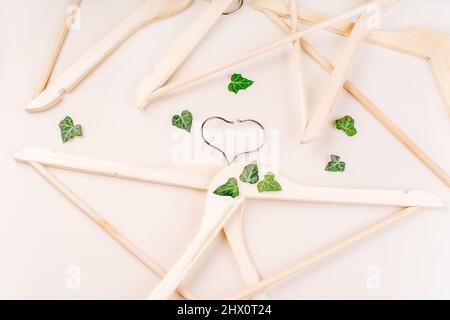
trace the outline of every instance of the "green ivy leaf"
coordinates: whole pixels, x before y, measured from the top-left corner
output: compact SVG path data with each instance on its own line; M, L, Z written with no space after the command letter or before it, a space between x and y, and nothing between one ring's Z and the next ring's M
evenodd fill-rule
M181 115L174 115L172 118L172 125L178 128L183 129L189 132L191 131L193 117L191 112L187 110L183 110L185 111L182 111Z
M328 163L325 169L326 171L335 172L344 172L346 166L345 162L340 161L340 156L335 155L331 155L331 161L329 162Z
M73 119L71 117L67 116L62 120L60 121L59 126L59 127L61 131L61 135L63 143L64 143L70 140L76 136L83 136L82 127L80 124L74 125Z
M259 181L258 168L256 161L255 161L250 164L244 167L243 171L239 177L242 182L253 184L257 183Z
M233 198L237 197L239 195L239 191L238 184L236 178L230 178L226 183L218 187L213 193L220 196L229 196Z
M275 175L271 172L269 172L265 174L264 179L257 184L257 188L259 192L270 192L281 191L282 189L281 185L275 180Z
M228 90L233 93L237 94L239 90L244 90L251 86L254 82L254 81L248 79L239 74L234 73L231 77L231 81L229 85L228 86Z
M354 136L357 132L357 130L354 125L354 119L350 116L346 116L344 117L336 120L335 123L337 129L340 130L344 131L348 136Z

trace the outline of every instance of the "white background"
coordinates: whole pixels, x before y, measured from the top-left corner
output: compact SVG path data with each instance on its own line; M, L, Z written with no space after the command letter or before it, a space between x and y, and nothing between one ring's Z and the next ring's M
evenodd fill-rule
M133 36L58 105L47 112L29 115L22 109L31 99L68 1L48 0L0 0L0 31L2 43L0 51L0 254L0 298L144 298L157 284L159 279L49 185L30 167L13 161L14 152L27 147L37 147L141 165L171 161L174 129L170 124L171 115L190 108L197 122L215 114L231 118L256 118L270 130L279 130L279 162L279 173L304 185L344 187L422 189L434 192L449 205L449 189L437 178L347 93L340 94L331 118L352 114L360 133L351 139L329 125L321 138L308 145L300 145L290 131L292 127L290 112L293 102L290 84L290 51L285 47L233 68L157 102L142 113L135 108L135 95L138 84L180 34L207 4L198 0L184 13L150 25ZM274 299L351 298L450 298L450 216L447 208L423 210L326 260L271 287L267 292ZM169 269L193 237L201 222L205 193L116 179L52 170L57 176L128 237L150 257ZM444 104L427 63L423 60L375 46L363 45L352 68L350 80L438 163L450 173L449 123ZM358 206L332 206L293 203L251 202L246 205L245 232L253 257L263 277L268 276L336 240L398 209ZM282 32L262 14L247 6L238 13L224 18L213 28L175 76L181 78L283 36ZM82 0L81 28L70 32L54 74L62 72L140 4L140 0ZM220 236L184 280L184 285L200 298L225 298L235 293L244 286L224 236ZM445 0L404 0L401 7L383 21L382 29L395 30L418 26L431 26L450 34L450 2ZM309 106L314 106L323 91L327 76L311 59L305 57L305 78ZM307 39L333 62L344 43L343 38L322 31ZM62 145L58 123L67 114L84 126L85 136ZM300 3L333 15L349 9L363 1L304 0ZM227 92L228 76L235 71L256 81L251 88L236 95ZM323 171L330 153L338 153L347 163L347 171L341 175ZM81 289L67 289L68 268L73 264L81 269ZM372 291L367 285L370 265L381 269L381 288Z

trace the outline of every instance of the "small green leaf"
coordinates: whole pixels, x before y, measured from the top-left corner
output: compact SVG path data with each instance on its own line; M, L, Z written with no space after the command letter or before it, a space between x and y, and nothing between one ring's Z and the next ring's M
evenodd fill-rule
M236 178L230 178L226 183L218 187L213 193L220 196L229 196L233 198L237 197L239 195L239 191L238 184Z
M228 86L228 90L233 93L237 94L239 90L244 90L251 86L251 85L255 82L244 77L240 74L238 74L234 73L231 77L231 81L229 85Z
M191 112L187 110L183 110L185 111L182 111L181 115L174 115L172 118L172 125L178 128L183 129L189 132L191 131L193 117Z
M270 192L281 191L282 189L281 185L275 180L275 175L271 172L269 172L265 174L264 179L257 184L257 188L259 192Z
M76 136L83 136L82 127L80 124L74 125L73 119L71 117L67 116L62 120L61 121L60 120L59 127L61 131L61 135L63 143L67 142L68 141Z
M242 182L253 184L257 183L259 181L258 168L256 161L255 161L250 164L244 167L243 171L239 177Z
M337 129L340 130L344 131L348 136L354 136L357 132L357 130L354 125L354 119L350 116L346 116L344 117L336 120L335 123Z
M331 160L327 165L325 169L326 171L335 172L344 172L346 164L345 163L345 162L340 161L340 156L334 155L332 155L330 156Z

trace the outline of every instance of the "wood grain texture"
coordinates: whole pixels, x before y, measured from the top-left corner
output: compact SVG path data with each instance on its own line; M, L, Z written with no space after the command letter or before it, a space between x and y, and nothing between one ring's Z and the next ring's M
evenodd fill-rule
M373 116L390 132L412 153L426 166L443 182L450 188L450 176L431 158L421 149L404 133L386 116L359 90L349 81L345 81L344 85L344 89L348 92ZM312 59L328 72L331 73L334 67L331 63L324 58L319 52L312 47L312 46L302 38L301 45L304 51L310 55ZM290 31L290 27L284 20L271 11L267 10L262 11L278 26L288 34Z
M421 208L419 207L410 207L404 209L365 228L315 253L300 261L288 268L284 269L254 285L247 287L229 299L234 300L243 299L257 292L283 280L292 275L323 260L361 240L362 240L398 221L404 219Z
M35 92L34 97L38 96L47 86L52 74L56 64L66 38L69 31L75 15L75 8L79 7L81 0L72 0L71 4L66 10L65 15L63 21L60 26L58 33L48 58L44 69Z
M363 41L428 60L437 84L444 99L446 110L450 116L450 35L429 27L416 27L403 30L395 31L371 30ZM258 10L265 11L270 11L279 16L286 18L290 18L291 14L288 7L283 1L269 0L259 0L253 3L253 7ZM313 25L327 20L332 16L303 6L298 6L298 18L300 22ZM353 21L341 21L327 28L327 30L343 36L349 36L354 25Z
M41 164L33 161L26 162L33 168L48 182L53 186L72 203L89 217L93 221L124 248L134 256L148 268L162 279L166 274L166 273L161 266L149 258L117 229L95 211L78 196L60 181ZM194 299L193 295L184 288L179 286L176 290L180 295L188 299Z

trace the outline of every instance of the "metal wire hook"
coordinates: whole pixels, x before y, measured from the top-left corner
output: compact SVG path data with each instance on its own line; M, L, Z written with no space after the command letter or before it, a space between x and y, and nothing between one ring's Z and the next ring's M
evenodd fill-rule
M243 6L244 0L236 0L235 3L236 1L236 6L232 9L229 11L227 11L223 12L223 15L229 15L236 12L237 11Z
M257 152L265 145L266 141L266 132L264 126L259 122L255 120L251 119L247 119L243 120L237 119L235 121L231 121L219 116L213 116L208 118L202 123L201 128L201 134L202 138L207 145L215 149L221 153L228 165L232 163L240 156L252 153ZM225 152L221 149L211 143L205 138L204 133L204 127L206 123L211 120L220 120L230 124L250 122L255 124L261 128L264 134L264 140L256 149L243 152L236 154L230 162Z

